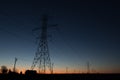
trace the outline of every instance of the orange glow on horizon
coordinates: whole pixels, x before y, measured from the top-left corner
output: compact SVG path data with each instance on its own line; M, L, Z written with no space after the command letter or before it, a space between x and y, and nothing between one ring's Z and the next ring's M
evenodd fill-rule
M53 74L64 74L77 73L87 73L87 71L85 70L81 70L75 69L77 70L70 69L66 72L67 71L63 68L55 68L53 72ZM110 69L106 68L108 69L101 69L94 71L91 70L90 73L120 73L120 69ZM17 72L19 73L22 72L22 74L26 74L25 73L26 70L30 70L31 69L19 68L21 67L17 68ZM46 70L46 74L50 74L50 71L48 70ZM11 67L11 71L14 71L12 69ZM37 71L36 69L37 73L40 73Z
M53 74L71 74L83 73L83 74L88 72L68 72L66 73L67 72L63 71L63 69L58 69L60 70L54 70ZM102 74L107 73L120 73L120 72L116 71L113 72L109 71L102 71L100 72L89 72L92 73L104 73ZM25 71L27 70L23 69L21 70L19 70L18 73L22 72L22 74L25 74ZM48 71L46 71L46 74L52 74ZM37 73L39 73L38 70Z

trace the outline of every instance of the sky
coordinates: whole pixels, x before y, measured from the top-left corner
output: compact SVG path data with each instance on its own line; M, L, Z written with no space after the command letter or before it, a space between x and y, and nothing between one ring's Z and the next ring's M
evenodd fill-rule
M87 72L87 62L91 63L90 64L90 68L91 72L104 73L108 72L111 73L120 73L120 62L119 64L120 58L120 25L119 20L120 22L120 7L118 3L119 2L111 1L106 2L104 1L94 1L66 0L32 0L26 1L28 0L21 1L23 0L11 1L7 0L3 2L0 2L0 66L4 65L11 69L13 68L14 60L15 57L19 58L18 59L16 66L19 72L20 71L28 69L30 69L31 66L38 46L36 38L38 35L38 31L34 32L32 30L38 27L41 27L41 20L42 14L46 13L48 16L48 43L51 61L54 65L54 72L57 73L65 73L66 71L66 67L68 68L68 72L79 72L83 73ZM54 28L49 26L54 24L58 24L59 25Z

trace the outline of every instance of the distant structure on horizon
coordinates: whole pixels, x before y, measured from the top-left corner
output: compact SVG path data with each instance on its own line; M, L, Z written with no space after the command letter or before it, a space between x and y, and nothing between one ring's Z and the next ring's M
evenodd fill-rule
M90 64L91 63L87 62L87 73L90 73Z
M16 63L18 59L16 57L15 60L14 65L13 72L16 72Z

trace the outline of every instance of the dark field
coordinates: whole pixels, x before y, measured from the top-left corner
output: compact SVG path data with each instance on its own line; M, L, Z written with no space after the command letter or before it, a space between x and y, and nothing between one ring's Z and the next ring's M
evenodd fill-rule
M35 75L31 74L33 75L29 74L25 75L26 74L1 74L0 76L0 80L120 80L120 74L33 74Z

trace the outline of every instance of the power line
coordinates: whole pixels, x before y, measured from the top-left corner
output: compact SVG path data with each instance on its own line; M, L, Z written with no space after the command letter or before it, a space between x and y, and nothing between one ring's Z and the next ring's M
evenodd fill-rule
M24 40L24 41L36 43L33 41L29 41L31 40L26 39L19 35L13 32L12 32L0 27L0 31L2 31L9 34L10 35L11 35L17 38L18 39Z
M74 54L75 53L78 53L70 43L65 39L65 35L61 32L60 28L56 27L56 29L59 35L68 48L71 48L68 50L72 50Z

